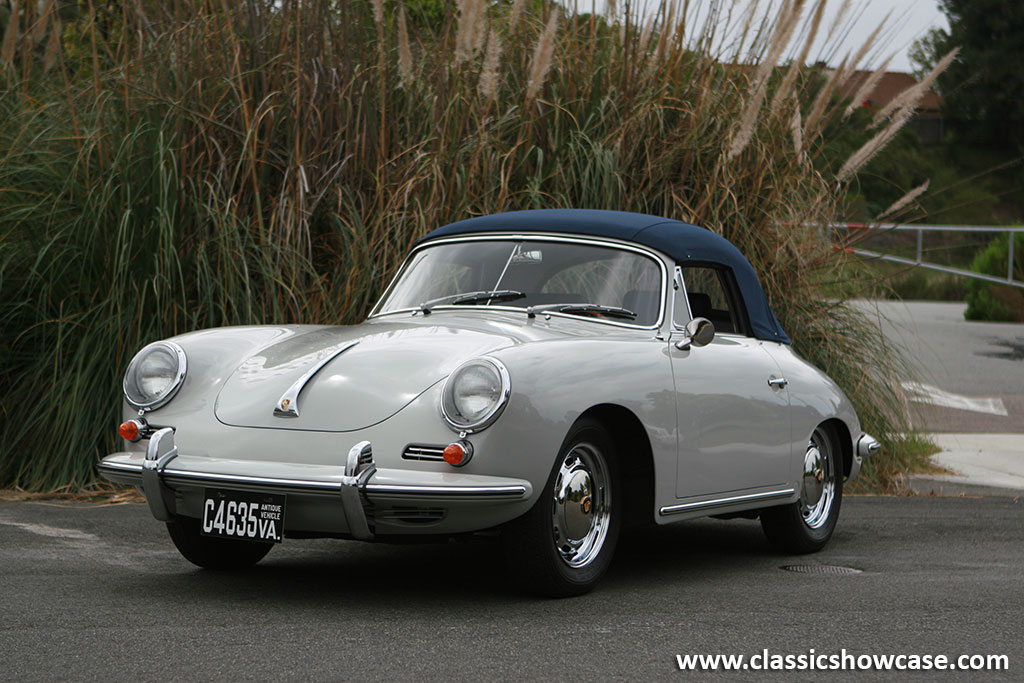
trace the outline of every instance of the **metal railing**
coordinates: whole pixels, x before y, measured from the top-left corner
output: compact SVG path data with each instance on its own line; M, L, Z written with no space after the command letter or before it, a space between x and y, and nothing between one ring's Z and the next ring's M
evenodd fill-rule
M1024 233L1024 227L996 226L932 225L914 225L885 223L879 224L835 223L829 226L834 230L842 229L853 230L868 230L882 233L892 231L913 231L917 233L916 248L916 258L913 259L854 247L844 247L844 249L864 258L876 259L905 265L914 266L1020 288L1024 289L1024 281L1013 279L1014 265L1014 250L1015 234ZM959 268L924 261L924 232L993 233L1009 233L1009 252L1006 278L983 274Z

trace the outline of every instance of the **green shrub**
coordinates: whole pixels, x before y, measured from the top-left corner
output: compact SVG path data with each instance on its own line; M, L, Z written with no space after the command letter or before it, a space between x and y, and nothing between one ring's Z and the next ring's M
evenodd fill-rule
M969 320L984 321L1024 322L1024 289L981 280L972 279L968 282L966 299L968 306L964 317ZM986 249L977 255L971 265L972 271L982 274L1005 278L1008 274L1010 246L1010 233L1005 233L992 240ZM1015 233L1014 238L1014 280L1024 281L1024 233Z

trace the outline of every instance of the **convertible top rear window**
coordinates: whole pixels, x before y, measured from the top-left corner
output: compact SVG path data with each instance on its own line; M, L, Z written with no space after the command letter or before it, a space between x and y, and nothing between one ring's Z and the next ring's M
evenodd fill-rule
M496 239L442 243L422 249L415 254L377 310L378 314L443 305L508 306L520 308L537 307L649 327L659 322L662 299L662 268L654 258L633 250L565 241Z

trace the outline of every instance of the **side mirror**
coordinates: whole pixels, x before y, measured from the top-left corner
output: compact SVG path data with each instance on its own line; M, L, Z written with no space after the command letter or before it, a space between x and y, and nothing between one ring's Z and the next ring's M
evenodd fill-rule
M687 350L691 346L702 347L708 345L714 339L715 333L715 329L713 323L708 319L701 317L697 317L688 322L685 327L685 331L688 337L676 343L676 348L682 350Z

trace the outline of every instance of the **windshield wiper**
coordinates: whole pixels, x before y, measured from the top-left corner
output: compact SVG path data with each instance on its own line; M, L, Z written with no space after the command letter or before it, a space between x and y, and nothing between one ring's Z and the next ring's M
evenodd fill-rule
M425 314L429 314L433 308L439 305L465 305L495 301L509 301L526 297L525 293L514 290L488 290L450 295L431 300L420 304L419 308Z
M596 317L618 318L632 320L636 319L637 314L625 308L588 303L577 303L573 304L552 304L532 307L528 310L528 314L531 318L538 312L552 311L565 313L587 315L592 314Z

